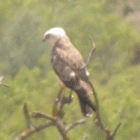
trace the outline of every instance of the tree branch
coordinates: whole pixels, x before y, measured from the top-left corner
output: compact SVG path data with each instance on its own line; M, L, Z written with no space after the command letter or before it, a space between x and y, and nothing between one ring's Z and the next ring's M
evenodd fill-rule
M52 117L43 113L39 112L33 112L31 115L31 117L36 119L40 118L44 118L52 121L54 121L56 120Z
M58 103L60 102L61 104L59 110L55 112L57 113L54 115L55 114L51 114L54 116L50 116L46 114L39 112L34 112L30 114L28 110L27 104L25 102L23 109L24 107L24 113L27 125L28 128L25 130L14 139L17 140L21 140L25 139L30 136L36 132L40 131L41 130L51 126L55 126L61 135L62 139L63 140L70 140L69 136L68 136L67 132L74 128L76 126L84 123L85 121L86 120L81 120L77 121L74 123L70 125L68 126L70 127L64 127L66 126L62 123L61 119L63 118L61 115L63 111L63 108L65 104L70 104L72 101L73 96L72 95L72 91L70 91L70 95L67 97L66 98L63 94L62 98L61 95L63 91L62 89L61 89L58 94L57 98L55 100L55 105L54 105L56 109L57 110ZM49 120L50 122L35 128L31 125L31 118L37 119L42 118ZM53 108L54 110L54 107Z
M17 140L21 140L25 139L30 136L34 133L46 128L54 125L52 122L48 123L45 124L35 128L33 127L32 126L30 121L30 117L27 105L25 102L23 108L24 109L24 113L27 125L28 128L25 130L14 139Z
M93 53L95 50L96 49L95 44L91 37L90 38L92 45L92 49L90 53L89 54L86 64L82 67L81 68L81 69L86 68L89 64L91 60L91 58L93 54Z
M16 140L23 140L30 136L36 132L37 132L48 127L53 126L55 125L51 122L50 123L46 123L46 124L40 126L33 129L27 129L25 130L14 139Z
M117 126L113 133L111 134L113 138L115 136L121 124L121 121Z
M27 106L27 103L24 103L24 107L23 110L24 108L24 113L27 125L28 128L31 129L33 128L30 121L30 118Z
M75 122L66 128L66 132L70 131L72 129L76 126L82 124L83 124L87 121L84 119L80 119L82 120L79 120Z
M110 133L110 129L109 129L104 125L102 120L101 117L99 107L99 103L96 91L95 90L95 89L90 81L89 82L92 87L93 93L93 95L95 100L96 108L96 117L94 121L96 125L100 127L107 135L107 136L112 139L108 139L111 140L113 140L117 131L120 126L121 123L119 123L119 124L116 128L113 134ZM92 43L93 48L89 55L86 65L86 67L87 67L90 61L92 55L95 49L95 45L92 39L93 38L90 38Z

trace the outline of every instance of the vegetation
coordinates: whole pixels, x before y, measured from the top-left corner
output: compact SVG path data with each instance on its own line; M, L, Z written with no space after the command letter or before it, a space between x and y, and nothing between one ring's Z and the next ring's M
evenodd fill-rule
M26 128L23 113L23 104L27 101L30 111L39 111L51 114L53 103L59 90L59 83L50 65L50 45L42 43L43 35L47 29L57 26L61 26L65 29L73 44L81 53L86 61L89 53L92 48L89 37L92 37L97 47L89 67L88 68L90 73L91 79L98 94L101 112L101 115L106 126L112 130L114 130L118 122L122 122L122 124L116 135L116 140L137 140L140 136L139 132L140 128L139 122L140 102L139 88L140 62L135 57L140 55L140 37L138 29L134 25L132 20L124 20L124 15L117 10L117 1L105 0L90 0L86 1L82 0L78 1L68 0L51 0L26 0L22 1L14 0L8 1L0 0L0 35L1 39L0 44L0 74L5 77L4 83L12 87L10 88L0 87L0 104L0 139L5 140L14 139L20 132ZM69 132L71 139L80 140L84 134L88 135L90 140L94 139L99 140L105 139L105 134L96 127L94 123L93 118L89 118L84 125L78 126ZM73 92L74 98L72 103L64 108L66 113L64 118L64 122L69 123L79 119L83 118L80 109L76 94ZM33 135L27 139L33 140L42 139L58 139L60 135L53 127L51 127ZM36 121L32 120L35 125L44 123L43 120ZM123 3L127 3L127 0L122 0Z

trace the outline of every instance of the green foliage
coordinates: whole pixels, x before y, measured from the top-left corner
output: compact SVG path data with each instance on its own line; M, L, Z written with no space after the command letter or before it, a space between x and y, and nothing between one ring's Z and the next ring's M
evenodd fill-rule
M87 57L91 47L89 36L93 37L97 47L98 47L97 51L96 56L100 57L101 61L104 65L110 69L118 68L117 72L121 69L116 65L120 65L121 68L125 67L125 64L129 63L131 58L130 56L135 43L140 41L139 40L138 34L131 24L125 22L114 9L115 2L101 0L103 1L94 0L94 4L92 0L87 2L83 1L50 1L21 1L21 2L13 0L9 2L2 1L2 4L5 5L5 9L1 8L1 13L5 13L1 17L2 23L0 27L1 31L0 34L2 38L0 43L0 47L1 63L3 64L3 68L0 70L5 74L9 74L15 76L19 69L22 65L26 65L30 70L36 65L41 66L37 63L41 56L49 53L49 47L45 47L41 40L42 40L44 32L49 28L55 26L61 26L66 29L68 35L71 39L74 44L80 51L84 57ZM129 42L127 38L131 38ZM118 61L119 58L122 61ZM48 56L45 57L48 59Z
M99 97L102 118L108 128L114 130L116 126L119 122L123 122L116 136L116 140L127 140L139 139L139 132L140 128L139 123L139 114L140 110L139 95L139 84L140 66L138 65L132 66L131 63L135 44L140 44L140 38L139 33L132 23L134 22L125 21L122 15L117 12L117 1L107 0L91 0L87 1L81 0L80 1L66 0L57 1L53 0L23 0L25 1L14 0L8 1L0 0L0 35L1 39L0 44L0 73L5 76L5 83L11 86L11 88L0 87L0 105L0 139L5 140L14 139L26 126L22 108L24 103L27 102L28 106L31 111L41 111L51 115L53 103L59 89L59 83L50 65L50 53L51 49L50 45L42 43L43 35L47 29L56 26L60 26L65 29L73 44L81 53L86 61L89 53L92 47L89 38L91 35L96 45L96 51L92 59L89 69L91 80L92 80ZM85 133L89 136L89 140L94 139L99 140L104 139L105 135L100 129L96 127L92 118L88 119L87 120L86 124L75 128L69 133L72 139L80 140ZM69 106L65 106L65 115L64 122L68 123L68 124L82 117L76 94L74 92L74 101ZM41 132L37 133L29 138L30 140L41 139L58 139L60 135L55 128L52 127ZM32 123L36 126L45 122L42 120L32 120ZM127 0L123 0L126 4Z
M53 103L59 89L59 83L57 79L54 75L54 71L50 71L44 78L40 77L41 72L39 68L35 68L32 70L30 70L24 66L23 66L20 71L15 78L6 78L4 82L12 87L10 88L0 88L1 97L0 100L1 104L0 108L1 118L0 116L1 122L0 135L0 139L12 139L17 136L20 132L26 128L26 126L22 108L24 103L27 102L30 111L41 111L51 115ZM101 109L101 115L107 127L114 130L118 122L122 122L122 125L116 136L117 139L134 139L132 138L139 139L139 126L137 121L139 120L139 105L140 107L139 98L140 98L138 89L139 87L139 80L138 76L140 73L140 66L136 66L134 67L130 67L126 69L120 73L115 75L111 77L106 86L104 86L98 82L94 80L94 85L98 93L99 100ZM68 133L72 139L81 139L84 133L88 133L89 139L95 138L96 139L104 139L105 134L96 127L92 118L89 119L87 119L87 123L81 127L77 127L73 130ZM82 117L80 110L79 104L75 93L73 93L74 97L74 101L69 105L64 107L65 115L64 121L68 124ZM28 139L37 139L38 137L42 139L48 138L52 139L56 139L60 135L55 128L49 128L32 136ZM42 120L33 121L33 119L32 123L36 126L45 122ZM68 95L68 91L66 94Z

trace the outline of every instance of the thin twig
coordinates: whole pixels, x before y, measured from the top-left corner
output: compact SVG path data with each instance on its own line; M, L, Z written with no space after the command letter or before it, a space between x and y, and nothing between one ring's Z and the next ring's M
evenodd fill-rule
M56 125L58 130L63 138L63 140L70 140L70 139L66 132L64 124L60 121L62 120L57 120L55 124Z
M91 86L93 91L93 95L95 100L96 108L96 113L95 124L101 128L107 135L108 136L111 138L112 136L113 139L110 140L113 140L114 138L114 137L117 131L121 124L120 122L119 124L116 128L112 135L111 134L109 129L103 124L100 113L99 107L99 103L98 99L97 94L94 87L93 86L93 85L90 80L89 83ZM95 49L95 45L92 39L93 38L90 38L92 43L93 48L89 55L86 65L86 67L87 67L90 61L92 55Z
M0 78L0 87L8 87L9 89L10 86L3 84L2 83L2 82L4 78L2 75Z
M121 121L117 126L113 133L112 132L111 137L113 137L114 138L121 124Z
M90 80L89 83L90 84L92 88L93 94L95 100L96 108L96 116L95 123L99 126L100 126L102 130L106 132L108 135L108 128L106 128L102 121L100 114L99 105L99 103L96 91L95 90L92 83L91 82Z
M75 122L66 128L66 132L70 131L72 129L76 126L79 125L83 124L87 121L84 119L80 120L79 120Z
M39 112L34 112L30 115L34 118L43 118L51 120L54 125L54 127L55 125L63 138L63 140L69 140L69 138L66 133L65 127L63 123L61 121L57 116L52 117L43 113Z
M54 125L52 122L48 122L50 123L47 123L38 127L35 128L36 132L46 128L51 126L55 126Z
M95 51L96 47L95 48L95 44L91 37L90 38L92 44L92 48L93 47L90 53L86 63L86 67L89 65L90 61L94 51Z
M96 106L96 120L95 120L97 125L101 127L100 128L108 134L110 132L108 130L110 129L106 128L102 121L100 114L99 107L99 103L98 99L97 94L94 87L93 86L92 82L90 80L89 83L91 86L93 91L93 95L95 100ZM95 48L95 44L91 37L90 38L92 45L93 48L92 49L87 60L87 62L85 66L83 67L87 67L89 64L94 51L95 51L96 47Z
M27 103L24 103L24 113L27 125L29 129L33 129L32 125L31 125L29 113L27 106Z
M99 102L97 96L97 94L92 84L93 94L95 99L96 107L96 116L95 123L98 127L99 125L101 129L106 133L108 137L107 136L108 139L106 140L113 140L117 131L119 128L121 124L120 122L114 131L112 135L111 136L110 130L111 129L109 129L103 124L100 113L99 106Z
M92 38L90 36L90 38L92 45L92 49L90 53L89 54L86 64L82 67L81 68L81 69L86 68L89 64L91 60L91 58L93 54L93 53L95 50L96 49L95 44Z
M17 136L18 137L14 139L16 140L21 140L25 139L30 136L36 132L37 132L48 127L53 126L55 125L51 122L50 123L46 123L46 124L40 126L33 129L27 129Z
M0 87L3 87L1 86L5 87L10 88L10 86L0 83Z
M99 104L98 97L97 99L97 94L94 89L94 92L93 92L96 104L96 115L99 122L99 126L102 127L100 128L106 132L106 130L108 130L103 123L100 115Z
M43 118L48 119L52 121L55 121L54 117L52 117L43 113L39 112L33 112L31 115L32 118Z
M31 114L30 115L27 107L27 105L25 102L24 107L24 113L27 125L28 128L19 135L17 137L15 140L21 140L25 139L36 132L37 132L48 127L52 126L56 126L61 135L63 140L70 140L70 139L66 131L65 125L64 125L60 119L60 113L59 115L56 111L56 114L54 116L50 116L40 112L34 112ZM45 124L38 127L35 127L35 128L31 126L31 122L30 121L31 117L35 119L42 118L44 118L50 120L51 122ZM63 104L61 108L61 112L64 106L64 104L69 104L72 100L72 93L71 91L69 97L64 97L64 94L62 98L60 97L63 91L63 89L61 89L57 97L57 98L61 104ZM56 103L55 106L55 107L57 111L57 107L58 103ZM56 99L55 100L56 102Z

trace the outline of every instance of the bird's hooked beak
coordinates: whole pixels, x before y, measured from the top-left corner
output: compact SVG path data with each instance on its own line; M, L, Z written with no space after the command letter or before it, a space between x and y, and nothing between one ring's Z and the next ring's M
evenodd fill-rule
M45 33L44 38L42 41L44 42L48 40L51 36L50 34L46 34Z
M44 42L46 41L46 38L45 38L41 41Z

